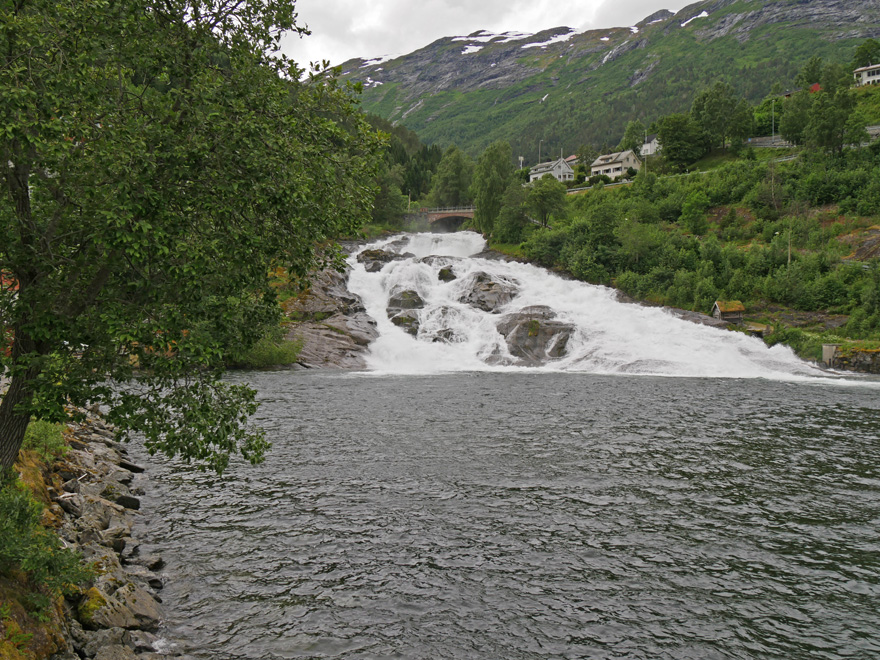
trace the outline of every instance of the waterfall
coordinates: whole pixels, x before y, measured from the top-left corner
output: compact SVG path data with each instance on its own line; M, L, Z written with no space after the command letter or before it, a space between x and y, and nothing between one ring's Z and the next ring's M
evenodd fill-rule
M448 234L411 234L378 241L350 256L349 289L361 297L368 313L376 320L380 337L372 344L367 360L370 370L382 373L435 373L459 371L511 370L580 371L603 374L744 378L763 378L781 380L828 379L828 373L797 358L789 348L779 345L769 348L759 339L682 320L664 309L619 302L613 289L565 279L536 266L473 256L485 250L485 241L473 231Z

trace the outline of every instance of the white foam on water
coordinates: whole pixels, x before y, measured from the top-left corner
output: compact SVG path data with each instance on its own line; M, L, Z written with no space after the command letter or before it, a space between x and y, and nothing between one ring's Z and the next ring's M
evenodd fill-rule
M769 348L759 339L682 320L664 309L619 302L613 289L562 278L534 265L472 257L485 249L485 240L473 231L447 234L423 233L385 239L365 247L387 249L416 256L389 262L378 272L370 273L352 255L349 289L361 297L368 313L376 320L380 337L371 345L367 360L369 368L377 373L420 374L466 371L562 371L680 377L747 378L810 382L843 382L832 374L798 358L789 348L779 345ZM555 320L575 326L566 346L565 356L536 367L518 366L497 326L503 316L531 306L548 306L556 313ZM492 314L461 301L480 272L494 281L515 286L517 293L509 303ZM388 320L387 309L390 296L405 290L415 291L426 302L423 308L409 312L420 320L418 335L414 337ZM437 276L443 267L451 268L457 279L445 283Z

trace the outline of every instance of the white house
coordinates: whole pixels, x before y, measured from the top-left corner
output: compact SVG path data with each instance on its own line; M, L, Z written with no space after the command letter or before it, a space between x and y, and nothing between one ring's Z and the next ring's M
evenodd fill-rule
M641 157L642 156L654 155L661 149L657 134L651 134L653 135L648 135L640 150Z
M857 86L873 85L880 84L880 63L856 69L853 73Z
M612 178L624 175L630 167L638 171L641 167L642 163L632 150L625 150L627 151L609 154L598 157L591 165L591 176L600 175L606 175Z
M530 173L530 183L542 178L545 174L551 174L560 182L574 181L574 171L570 164L563 157L555 161L542 163L531 168Z

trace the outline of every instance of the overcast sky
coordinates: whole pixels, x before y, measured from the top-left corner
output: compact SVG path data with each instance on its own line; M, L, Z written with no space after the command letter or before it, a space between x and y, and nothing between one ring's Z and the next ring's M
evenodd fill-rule
M464 36L481 29L493 32L515 31L534 33L547 28L566 26L580 30L630 26L660 9L676 12L696 0L296 0L300 25L308 25L313 35L302 38L286 37L283 50L305 69L310 61L329 60L334 66L354 57L371 58L409 53L445 36Z

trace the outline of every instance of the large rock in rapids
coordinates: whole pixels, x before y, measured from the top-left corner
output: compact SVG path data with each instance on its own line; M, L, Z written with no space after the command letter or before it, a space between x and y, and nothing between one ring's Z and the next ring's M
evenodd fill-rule
M557 359L566 356L568 342L575 329L574 325L554 320L556 315L551 308L544 306L531 306L502 317L496 327L505 338L511 354L529 363L541 363L551 359Z
M460 297L459 301L490 313L497 313L499 308L509 303L518 292L516 284L508 280L495 281L486 273L481 271L471 274L468 278L468 290Z
M366 367L363 355L368 345L378 337L375 320L367 314L360 298L347 289L347 276L330 269L312 275L310 288L306 294L285 303L285 308L293 324L288 338L303 341L303 347L298 360L298 366L309 368L326 368L359 369Z
M423 308L425 304L420 295L415 290L405 290L394 293L389 299L387 310L387 314L392 323L404 329L405 331L414 336L418 334L419 326L418 315L413 311Z
M363 263L367 272L379 272L388 262L406 259L416 256L411 253L400 253L379 249L370 249L362 251L357 257L357 262Z

